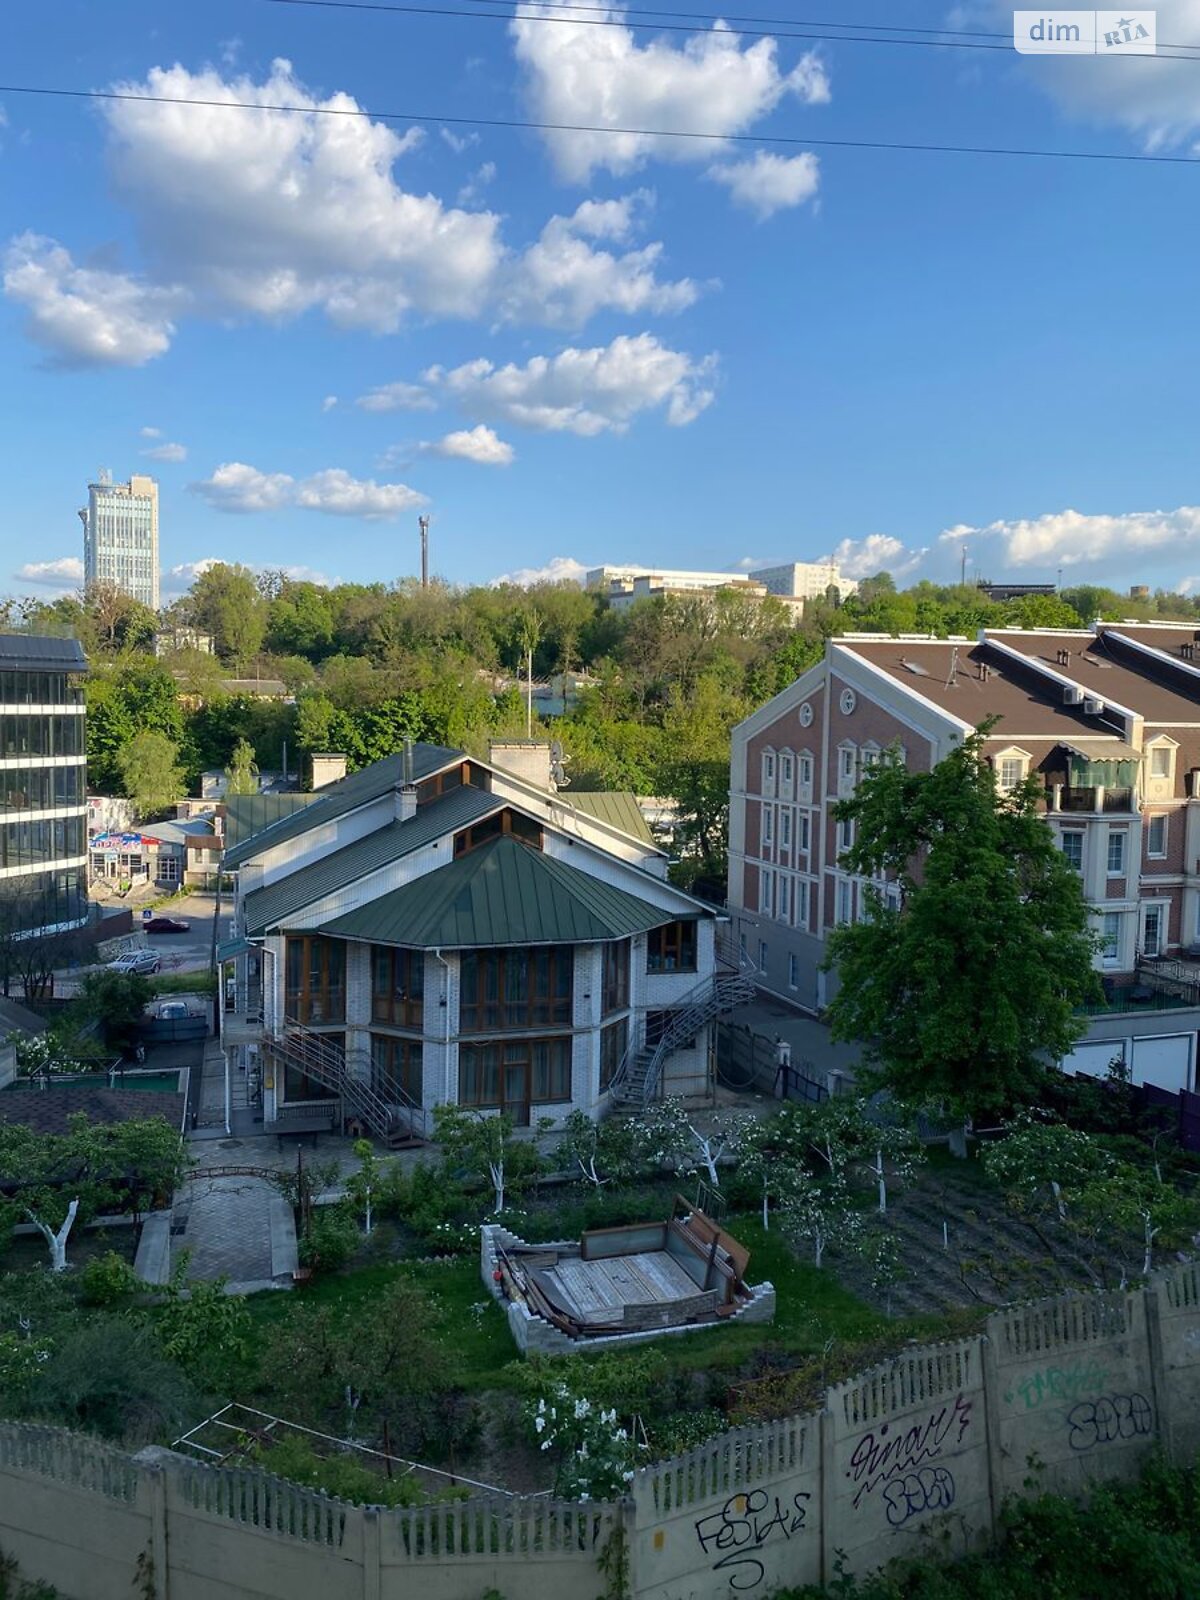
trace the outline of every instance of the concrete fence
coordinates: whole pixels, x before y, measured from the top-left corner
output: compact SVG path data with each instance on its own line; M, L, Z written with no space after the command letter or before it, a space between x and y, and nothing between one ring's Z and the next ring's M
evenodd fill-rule
M926 1534L939 1530L948 1552L986 1542L1005 1498L1021 1492L1033 1471L1042 1487L1076 1494L1093 1480L1130 1477L1156 1448L1181 1465L1200 1455L1200 1264L1160 1273L1146 1288L1111 1294L1069 1295L994 1313L983 1336L911 1351L829 1391L822 1411L726 1432L684 1455L640 1471L622 1504L575 1504L538 1497L485 1496L406 1510L354 1506L261 1472L211 1466L155 1448L132 1455L65 1431L20 1424L0 1425L0 1547L70 1600L128 1600L135 1577L153 1600L447 1600L479 1600L491 1590L510 1600L588 1599L615 1592L600 1561L623 1546L630 1600L714 1600L832 1578L840 1553L856 1573L926 1548Z

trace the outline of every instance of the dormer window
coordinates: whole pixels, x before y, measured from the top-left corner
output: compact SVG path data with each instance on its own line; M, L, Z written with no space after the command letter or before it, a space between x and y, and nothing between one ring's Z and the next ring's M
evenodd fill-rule
M858 747L850 742L838 746L838 791L840 795L852 794L856 783L858 766Z
M1160 743L1149 747L1149 773L1152 778L1169 780L1172 776L1174 763L1174 749L1172 745L1165 743Z
M1028 774L1030 759L1029 753L1017 747L1010 747L998 752L993 758L993 766L996 777L996 787L998 792L1006 795L1012 793L1025 779Z

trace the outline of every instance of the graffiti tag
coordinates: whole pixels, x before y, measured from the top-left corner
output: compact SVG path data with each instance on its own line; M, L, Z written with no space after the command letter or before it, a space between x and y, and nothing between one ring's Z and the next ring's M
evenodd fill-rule
M1149 1402L1140 1392L1128 1395L1114 1394L1077 1404L1068 1414L1067 1423L1069 1430L1068 1445L1077 1452L1089 1451L1097 1445L1149 1435L1153 1427L1153 1413Z
M953 1402L930 1414L925 1421L893 1433L889 1433L889 1423L881 1424L878 1430L865 1432L854 1446L846 1476L858 1486L852 1503L855 1509L880 1484L903 1477L938 1457L947 1443L954 1449L960 1443L970 1423L972 1403L959 1394Z
M948 1469L942 1466L926 1466L901 1478L894 1479L885 1485L883 1493L888 1523L894 1527L900 1527L912 1517L928 1511L947 1510L954 1502L956 1492L954 1478Z
M746 1592L765 1578L765 1564L757 1558L773 1535L787 1541L805 1529L810 1494L802 1492L794 1494L789 1505L777 1495L770 1495L764 1488L733 1495L720 1510L698 1520L695 1525L697 1538L705 1555L723 1551L711 1570L728 1572L730 1588Z
M1021 1379L1004 1397L1007 1402L1023 1401L1026 1410L1037 1410L1049 1401L1074 1402L1085 1396L1101 1394L1107 1382L1107 1371L1093 1360L1080 1361L1066 1367L1051 1366L1034 1372Z

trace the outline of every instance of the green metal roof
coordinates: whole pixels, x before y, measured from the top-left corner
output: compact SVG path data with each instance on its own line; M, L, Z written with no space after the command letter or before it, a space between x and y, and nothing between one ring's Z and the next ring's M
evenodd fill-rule
M253 835L311 805L320 798L319 794L286 793L229 796L223 801L225 813L226 860L234 849Z
M225 852L222 863L225 870L236 868L266 850L296 837L382 796L403 781L403 752L396 752L320 791L309 806L264 828ZM413 747L413 781L418 782L458 760L465 759L461 751L424 743L415 743Z
M459 948L601 941L627 937L674 920L675 915L510 837L501 837L418 879L324 925L320 932L351 939L428 948Z
M245 897L245 930L252 935L261 934L320 898L362 878L381 867L505 805L500 797L472 787L460 787L420 807L413 817L404 822L394 821Z
M558 803L566 803L608 825L658 849L658 845L641 811L635 795L630 791L572 791L565 794L561 792L555 797Z

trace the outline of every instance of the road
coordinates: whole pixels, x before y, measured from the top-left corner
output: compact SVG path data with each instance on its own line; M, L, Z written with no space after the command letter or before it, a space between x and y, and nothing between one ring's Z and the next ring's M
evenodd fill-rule
M146 947L160 956L162 973L200 971L208 968L211 959L213 919L217 908L214 894L198 891L155 913L188 922L189 930L186 934L144 935L140 928L140 910L134 911L133 947ZM77 994L80 977L90 968L67 969L55 975L55 993L64 996ZM228 897L224 897L217 940L228 937L231 922Z

